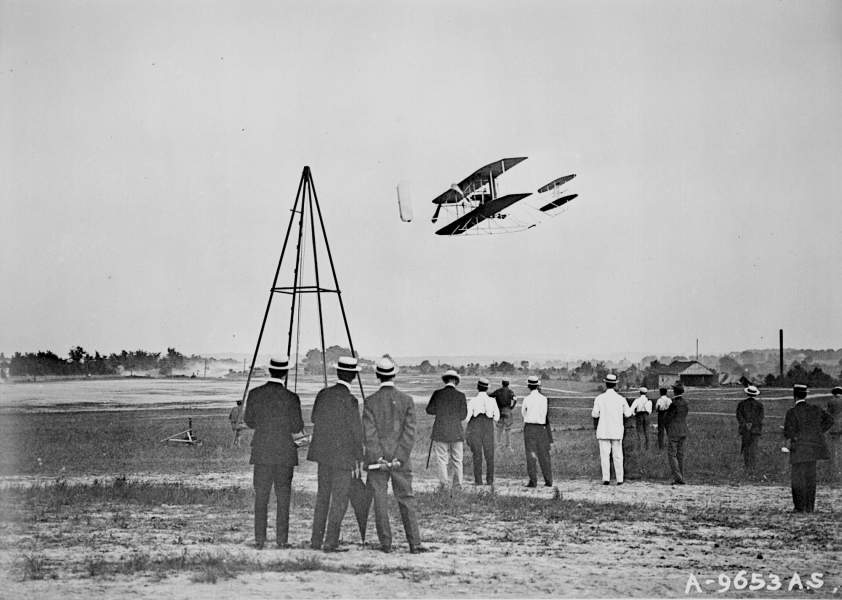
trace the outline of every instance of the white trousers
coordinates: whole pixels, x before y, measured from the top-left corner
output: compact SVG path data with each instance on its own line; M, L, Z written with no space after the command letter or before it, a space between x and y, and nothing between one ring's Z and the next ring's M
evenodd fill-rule
M448 487L453 483L458 486L461 486L463 482L463 441L451 442L445 442L433 441L432 450L436 473L441 485Z
M613 455L613 461L617 482L622 483L624 479L622 441L621 439L598 439L600 454L602 477L603 482L610 481L610 467L609 460Z

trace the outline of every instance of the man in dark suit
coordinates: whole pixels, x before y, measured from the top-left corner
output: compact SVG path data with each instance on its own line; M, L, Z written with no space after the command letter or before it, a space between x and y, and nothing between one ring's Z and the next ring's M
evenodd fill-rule
M756 467L759 440L761 435L764 417L764 406L757 398L761 394L756 386L750 385L744 389L747 397L738 404L736 411L736 416L738 423L738 432L741 437L741 452L743 456L745 468L748 473L753 473Z
M285 388L284 380L288 371L288 358L271 358L269 368L270 378L267 383L250 391L247 398L244 422L255 431L252 441L252 449L250 463L254 465L255 511L255 546L260 549L265 546L269 498L273 485L277 500L276 525L276 542L279 547L288 547L289 514L293 469L298 463L297 449L293 441L293 434L304 430L299 397Z
M685 445L688 432L686 418L689 411L689 405L683 396L684 392L684 386L679 382L672 385L674 399L663 416L668 440L668 458L673 480L673 485L682 485L686 483L684 474Z
M510 383L508 379L501 380L501 387L492 392L489 396L495 399L500 414L500 418L496 425L497 432L498 444L502 445L505 443L506 448L511 450L511 432L513 420L512 412L516 404L515 396L509 385Z
M836 386L831 390L832 396L828 402L826 410L834 420L834 423L828 432L829 439L830 463L830 469L832 485L836 486L842 483L842 387Z
M431 397L426 409L427 414L435 415L432 433L432 450L439 482L442 487L461 487L463 480L462 466L464 433L462 423L467 418L467 400L465 395L456 389L460 379L457 372L451 368L443 374L444 387L435 391Z
M339 383L322 390L316 396L311 417L314 427L307 459L318 463L318 484L311 540L311 549L322 549L326 552L338 552L341 523L347 509L352 474L355 468L359 468L363 459L363 434L358 401L350 391L350 385L357 376L359 370L357 358L341 356L336 366Z
M797 384L792 387L795 405L786 412L784 424L784 436L790 440L791 486L795 512L814 512L815 506L816 478L816 461L830 458L824 434L833 424L833 419L827 412L816 406L806 403L807 385Z
M415 407L412 397L396 389L393 381L397 371L395 364L388 358L382 358L376 365L375 373L380 383L378 391L366 398L364 403L363 422L366 462L370 464L367 483L373 494L376 528L382 552L392 552L392 535L389 521L387 492L390 478L411 553L425 552L421 542L412 488L411 453L415 439Z

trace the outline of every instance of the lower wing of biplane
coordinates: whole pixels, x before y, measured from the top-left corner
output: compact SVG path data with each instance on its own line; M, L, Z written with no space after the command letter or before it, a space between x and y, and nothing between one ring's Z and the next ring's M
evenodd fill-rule
M505 219L507 215L501 213L514 204L529 196L531 193L520 193L518 194L509 194L499 198L489 200L458 218L436 232L437 235L458 235L463 234L476 227L491 220Z

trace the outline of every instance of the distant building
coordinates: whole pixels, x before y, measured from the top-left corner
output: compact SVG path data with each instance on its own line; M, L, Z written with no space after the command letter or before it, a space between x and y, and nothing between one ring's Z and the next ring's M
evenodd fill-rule
M662 387L668 387L678 382L686 386L713 386L716 382L716 377L714 372L699 362L694 360L681 361L677 360L666 366L660 366L646 377L646 386L655 389Z

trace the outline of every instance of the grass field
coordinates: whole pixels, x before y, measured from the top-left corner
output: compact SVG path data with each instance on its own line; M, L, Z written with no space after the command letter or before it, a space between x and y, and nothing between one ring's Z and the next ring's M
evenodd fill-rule
M794 574L822 573L824 584L810 595L835 596L840 586L840 490L820 484L816 515L791 517L786 460L780 452L782 416L791 403L786 391L764 391L768 419L761 447L761 470L750 483L743 478L733 411L741 394L733 390L690 390L688 487L669 487L665 455L653 448L643 455L644 479L621 487L600 485L597 450L589 412L595 386L551 381L546 394L562 399L553 419L556 441L552 456L556 487L526 490L522 441L516 424L513 451L499 450L495 488L468 486L454 497L437 490L431 471L423 469L432 419L423 412L423 401L438 384L437 378L412 378L402 384L417 400L419 431L413 461L422 536L432 552L417 556L407 555L395 505L391 517L399 552L388 556L362 545L350 510L343 528L344 553L327 555L307 549L315 488L314 465L303 460L295 475L290 538L294 549L257 551L250 547L253 497L246 436L243 449L231 449L227 413L234 400L220 393L219 406L177 410L168 405L102 411L85 404L51 412L23 405L0 413L0 554L3 593L13 597L193 597L198 594L240 597L646 596L683 596L691 574L700 580L703 594L717 595L726 575L730 583L741 571L761 573L766 587L754 593L730 587L725 595L800 595L807 590L785 589ZM204 444L198 447L168 446L160 440L185 428L188 414ZM773 575L784 580L783 589L770 594ZM373 526L368 523L368 540L377 543ZM466 450L465 473L470 473L470 452ZM67 382L47 389L56 394Z
M141 472L178 473L228 472L242 470L248 461L248 431L242 449L231 449L227 414L239 390L232 386L229 397L217 397L218 408L190 408L189 396L182 390L182 408L174 409L171 398L161 397L159 408L98 411L72 404L61 412L5 409L0 420L0 476L33 475L109 475ZM739 389L692 389L686 395L690 404L687 470L690 479L699 482L737 482L744 478L734 415L737 402L743 397ZM599 477L597 444L594 439L590 411L597 386L575 382L548 382L546 394L559 398L552 417L556 443L552 447L553 470L558 477ZM789 463L781 452L783 416L792 403L785 390L769 390L763 396L766 409L765 435L761 438L758 482L787 483ZM400 385L417 399L418 434L413 456L416 471L425 464L432 418L424 413L424 400L439 383L435 377L416 377ZM497 472L505 476L524 475L524 461L519 412L516 408L512 450L498 453ZM650 449L641 455L643 475L653 479L667 479L669 474L664 453L656 450L654 430L650 439ZM194 429L204 442L201 447L173 447L160 443L163 439L186 428L190 416ZM302 395L305 422L309 422L309 406L313 396ZM75 382L51 385L50 393L63 394L59 386L72 387ZM824 404L822 390L810 402ZM472 387L468 380L460 387L470 395ZM820 469L820 480L827 479L826 469ZM204 397L207 388L196 386ZM374 390L373 383L367 382L366 389ZM526 390L515 388L520 395Z

